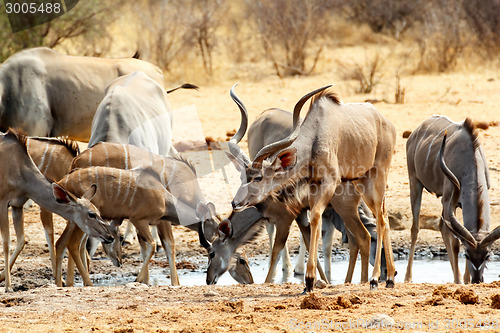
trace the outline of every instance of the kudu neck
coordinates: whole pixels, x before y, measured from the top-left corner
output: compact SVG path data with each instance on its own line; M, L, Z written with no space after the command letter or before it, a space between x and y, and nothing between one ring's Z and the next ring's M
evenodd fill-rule
M32 165L27 166L25 165L21 167L21 173L23 180L19 186L23 190L25 194L42 208L60 215L65 218L71 218L64 206L60 204L55 200L51 183L38 171L33 163L31 163Z

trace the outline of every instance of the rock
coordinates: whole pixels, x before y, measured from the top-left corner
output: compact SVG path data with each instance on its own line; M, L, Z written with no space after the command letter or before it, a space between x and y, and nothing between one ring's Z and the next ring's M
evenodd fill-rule
M320 279L315 282L315 287L319 289L323 289L326 288L327 284L324 280Z
M204 297L218 297L221 295L216 292L212 290L210 290L208 291L205 293L204 292Z
M378 314L374 316L366 323L366 328L370 329L379 328L384 328L382 327L388 328L395 327L396 323L395 320L391 317L385 314Z
M149 286L145 284L137 282L130 282L125 285L126 288L134 289L145 290L149 288Z

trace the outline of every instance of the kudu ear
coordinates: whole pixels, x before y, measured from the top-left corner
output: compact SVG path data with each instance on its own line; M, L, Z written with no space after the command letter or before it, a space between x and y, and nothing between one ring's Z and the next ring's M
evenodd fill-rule
M477 247L477 243L476 241L470 232L462 225L457 221L453 219L452 218L452 222L449 221L441 217L441 221L446 224L446 225L451 232L459 239L464 242L468 244L472 247L475 248Z
M68 204L72 201L75 201L63 187L56 183L52 183L53 195L57 202L63 204Z
M227 219L224 219L219 225L219 238L224 242L229 238L232 236L233 231L231 222Z
M97 189L97 185L95 184L93 184L84 194L82 197L90 201L92 200L96 193Z
M479 247L487 247L498 239L500 238L500 226L498 226L492 231L483 239L479 245Z
M195 210L197 217L201 220L199 221L204 221L206 217L210 212L208 207L206 204L199 202L196 207L196 212Z
M208 202L206 206L207 207L210 214L210 216L215 216L217 215L216 211L216 207L215 206L212 202Z
M291 168L294 167L297 161L297 152L296 148L287 148L279 153L276 160L280 162L276 165L277 169L279 169L286 170Z

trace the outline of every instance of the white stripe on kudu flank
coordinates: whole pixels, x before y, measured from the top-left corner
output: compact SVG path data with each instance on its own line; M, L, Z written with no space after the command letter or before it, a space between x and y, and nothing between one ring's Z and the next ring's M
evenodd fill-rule
M417 144L415 148L417 150L418 150L422 141L426 136L427 132L429 129L434 123L440 119L440 117L436 117L436 119L428 125L420 139Z
M116 198L118 199L120 195L121 187L122 174L122 170L120 169L118 169L118 174L119 172L118 179L118 185L116 194Z
M127 170L129 169L128 160L128 152L127 147L124 143L123 145L124 150L125 162L124 160L125 165L125 169Z
M432 146L433 148L434 141L438 138L442 138L442 133L447 130L447 129L453 125L455 124L453 123L451 123L445 128L438 132L432 140L428 148L428 150L425 162L425 167L427 167L428 162L431 150Z
M102 145L103 147L106 159L106 165L104 166L109 167L109 163L108 152L106 146L107 145Z
M42 158L40 162L40 165L38 167L41 171L44 164L47 152L48 152L49 147L48 143L45 148L44 152L42 156Z
M52 146L52 147L49 154L48 155L47 162L45 168L45 170L43 171L40 169L44 174L47 173L48 169L49 169L53 154L54 154L54 149L55 151L56 146Z
M128 195L130 190L131 182L131 178L133 177L131 177L129 172L127 173L128 177L128 185L126 187L126 191L122 202L123 202L124 205L127 200Z

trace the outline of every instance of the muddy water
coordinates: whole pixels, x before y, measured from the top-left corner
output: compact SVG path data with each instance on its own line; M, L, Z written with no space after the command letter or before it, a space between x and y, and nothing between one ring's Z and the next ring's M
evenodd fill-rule
M435 258L431 259L415 259L413 267L413 282L418 283L442 283L453 282L453 277L450 264L447 258ZM123 285L134 281L136 277L131 274L123 275L117 274L112 276L101 274L94 274L90 276L96 286L110 286ZM206 275L203 269L195 270L188 270L182 269L178 271L181 285L204 285L205 281ZM250 265L255 283L263 283L268 272L267 258L250 259ZM348 267L348 260L332 261L332 284L339 284L343 283ZM168 274L168 269L153 268L150 272L151 282L152 285L170 285L170 280ZM488 263L484 276L484 282L488 283L499 279L500 267L500 260L493 260ZM294 276L294 274L283 274L280 264L273 282L279 283L284 282L303 283L303 276ZM398 273L396 277L396 283L403 282L408 260L396 260L395 264ZM237 284L227 272L219 279L218 284L223 285ZM357 261L352 283L360 283L360 260ZM460 257L459 262L460 269L463 271L465 266L465 259ZM294 257L291 262L295 262ZM370 265L370 274L372 268ZM81 285L80 281L77 285Z

